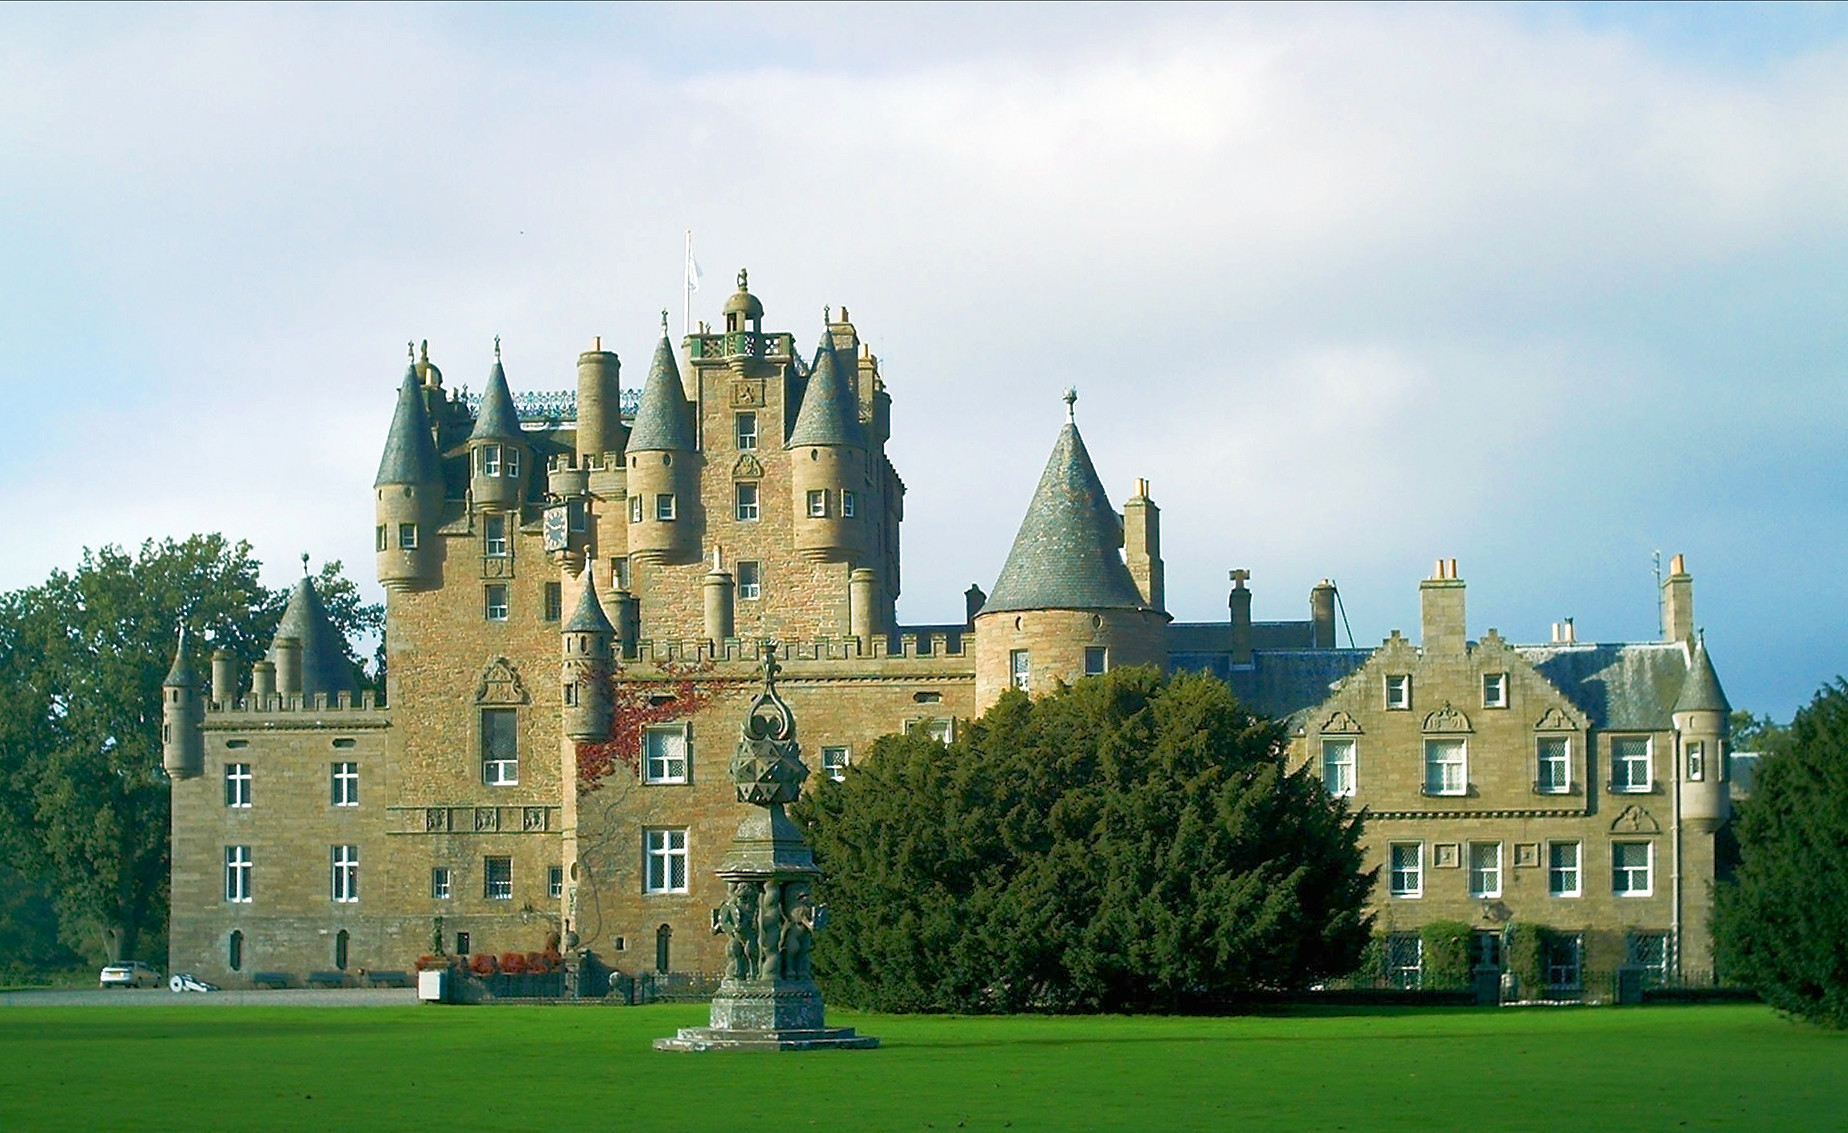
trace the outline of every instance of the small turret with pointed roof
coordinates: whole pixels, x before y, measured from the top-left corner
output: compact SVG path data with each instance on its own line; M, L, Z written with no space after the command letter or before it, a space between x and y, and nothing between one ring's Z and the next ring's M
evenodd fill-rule
M425 360L420 364L413 344L407 343L411 358L399 392L390 430L375 479L376 569L378 580L389 592L419 589L435 584L438 572L435 531L440 514L444 489L441 464L426 404L428 389L425 373L435 371Z
M334 625L306 568L307 558L304 554L304 574L295 584L268 653L268 660L281 666L284 653L291 650L290 642L297 643L300 651L299 672L300 690L287 687L279 689L286 695L299 691L304 703L310 703L317 694L326 694L331 703L339 692L353 693L354 686L344 638ZM293 674L285 684L295 684Z
M1731 713L1731 706L1724 693L1705 646L1704 634L1697 636L1691 652L1687 674L1673 709L1673 713L1696 712L1713 712L1727 714Z
M667 327L667 312L662 311L661 334L641 397L627 446L629 507L628 547L631 560L644 563L687 563L698 561L701 551L701 524L696 425L692 407L687 400Z
M1167 615L1145 600L1122 556L1123 524L1111 505L1075 423L1076 391L1066 392L1067 415L996 585L975 617L977 708L986 709L1010 686L1037 694L1120 665L1150 664L1165 668Z
M197 683L188 655L186 631L183 624L179 631L174 661L163 682L162 701L162 764L170 778L177 780L195 777L203 772L203 736L200 726L200 701Z
M476 420L468 440L471 464L471 493L475 507L503 511L517 508L524 499L526 478L530 463L530 452L521 430L518 417L502 363L500 338L496 336L494 344L494 362L478 408Z
M860 420L858 397L848 377L854 362L837 349L828 318L825 314L822 336L787 445L791 455L791 506L794 519L794 550L804 558L822 561L854 561L865 547L864 519L858 494L868 482L866 436Z
M627 448L631 452L691 452L695 447L696 434L692 408L687 399L667 327L667 313L663 312L661 333L639 401Z
M597 596L592 569L587 564L581 576L581 590L574 612L561 631L562 726L566 736L579 742L608 739L612 721L610 675L614 630Z
M815 360L789 440L789 448L812 445L847 445L864 448L865 436L859 416L858 398L847 376L852 365L851 359L840 359L831 335L825 325Z

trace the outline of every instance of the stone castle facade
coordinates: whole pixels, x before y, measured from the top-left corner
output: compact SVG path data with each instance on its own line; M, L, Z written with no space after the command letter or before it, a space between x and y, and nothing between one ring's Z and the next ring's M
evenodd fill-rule
M514 397L498 355L479 399L457 395L425 354L407 368L375 483L376 572L387 592L386 697L354 692L327 614L307 579L298 584L267 660L241 675L220 655L200 681L183 642L164 690L165 763L173 789L172 964L221 983L412 968L420 955L579 949L616 971L718 971L724 955L711 918L726 896L712 870L741 815L725 768L769 641L781 662L780 690L802 723L805 757L816 774L844 775L880 734L917 730L947 740L1011 686L1037 693L1127 664L1216 672L1253 710L1289 721L1293 756L1372 814L1365 840L1381 872L1374 899L1399 979L1417 979L1417 927L1455 918L1477 925L1486 963L1511 920L1553 926L1562 989L1582 970L1636 960L1660 970L1707 971L1715 834L1727 816L1725 697L1692 627L1691 580L1678 563L1665 584L1664 640L1631 645L1509 644L1492 630L1470 641L1454 563L1425 582L1421 642L1394 635L1377 649L1336 648L1334 587L1313 587L1306 621L1253 622L1247 572L1236 570L1225 621L1175 624L1165 610L1159 511L1142 480L1119 512L1106 495L1070 411L992 595L971 586L963 624L903 626L896 623L904 484L886 454L893 408L876 358L842 308L807 356L790 333L763 330L763 307L741 276L718 329L659 341L638 399L624 397L617 356L598 347L578 357L576 394Z

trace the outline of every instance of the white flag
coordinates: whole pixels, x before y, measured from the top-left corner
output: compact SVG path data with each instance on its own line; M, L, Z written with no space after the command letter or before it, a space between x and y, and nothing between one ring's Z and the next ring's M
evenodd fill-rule
M685 287L688 292L697 291L702 273L698 265L692 249L690 230L687 234L685 274Z

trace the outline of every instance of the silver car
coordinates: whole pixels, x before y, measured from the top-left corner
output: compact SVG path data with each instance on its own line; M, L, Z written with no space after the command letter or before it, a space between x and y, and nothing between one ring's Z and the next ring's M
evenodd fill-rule
M164 982L159 971L143 961L125 961L102 968L99 980L101 988L159 987Z

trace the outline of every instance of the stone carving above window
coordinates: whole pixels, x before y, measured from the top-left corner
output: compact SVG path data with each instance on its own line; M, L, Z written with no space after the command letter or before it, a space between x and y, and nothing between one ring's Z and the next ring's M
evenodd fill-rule
M1474 730L1467 715L1446 702L1442 707L1430 713L1424 718L1422 730L1427 733L1466 733Z
M732 468L732 475L735 480L761 480L764 475L764 469L759 460L748 452L740 455Z
M478 704L524 704L528 702L528 695L516 670L510 661L504 656L497 656L491 660L484 670L479 681L475 699Z
M765 393L764 382L760 380L745 379L733 382L731 392L731 405L740 408L762 407L765 403Z
M1320 732L1327 734L1362 734L1363 730L1360 725L1350 714L1343 710L1336 710L1320 727Z
M1574 731L1579 729L1579 724L1561 709L1556 706L1548 709L1534 726L1536 731Z
M1612 823L1611 828L1612 832L1644 834L1659 834L1661 830L1660 825L1650 812L1639 805L1633 804L1624 808Z

